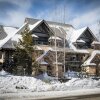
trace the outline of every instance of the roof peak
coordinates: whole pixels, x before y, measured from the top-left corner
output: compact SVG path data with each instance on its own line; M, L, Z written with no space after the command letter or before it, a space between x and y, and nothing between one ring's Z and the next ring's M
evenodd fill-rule
M32 20L36 21L43 20L50 24L55 24L63 26L67 26L68 28L68 26L73 27L72 25L64 23L57 22L53 21L49 21L44 19L40 19L30 18L26 17L24 22L29 22L29 20L33 21Z

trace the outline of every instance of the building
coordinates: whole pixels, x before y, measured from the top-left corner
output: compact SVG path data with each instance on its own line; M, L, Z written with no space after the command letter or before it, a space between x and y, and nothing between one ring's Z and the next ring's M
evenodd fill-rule
M0 29L0 61L1 65L6 63L10 63L10 61L12 57L12 55L15 49L14 45L17 45L19 39L21 39L21 37L20 33L25 29L26 25L28 25L34 39L35 47L36 51L41 51L41 53L37 55L37 59L36 60L39 64L41 66L41 70L43 71L47 71L49 75L56 76L57 72L59 77L62 77L63 75L64 70L66 71L70 70L77 71L82 71L90 75L95 75L96 73L97 66L99 66L100 58L100 43L92 32L89 28L90 27L85 27L81 29L77 30L71 25L67 24L60 23L47 21L43 20L36 19L30 18L26 18L24 23L20 28L3 26L1 24ZM56 55L55 51L57 51L57 59L58 61L56 63ZM64 57L64 49L65 51L65 59ZM65 50L64 47L64 40L65 42ZM56 65L58 66L58 72L57 70ZM55 46L55 40L56 42L56 49ZM64 67L64 63L65 65L65 70ZM95 52L95 56L94 54ZM90 60L91 58L91 62Z

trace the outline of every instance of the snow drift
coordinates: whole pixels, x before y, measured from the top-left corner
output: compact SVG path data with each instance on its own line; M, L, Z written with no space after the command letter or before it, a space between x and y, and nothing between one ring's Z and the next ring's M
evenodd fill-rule
M11 74L3 70L0 71L0 76L10 75Z
M41 80L33 77L21 76L5 75L7 76L3 75L5 76L0 76L0 93L5 93L20 92L35 92L50 91L64 91L75 90L82 89L99 88L100 86L100 80L86 79L73 78L67 82L63 83L57 81L53 82L55 81L52 81L48 83L44 82Z

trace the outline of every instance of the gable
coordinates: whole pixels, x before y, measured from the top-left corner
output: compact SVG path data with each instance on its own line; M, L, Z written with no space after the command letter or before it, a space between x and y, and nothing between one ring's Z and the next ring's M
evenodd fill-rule
M42 23L31 32L35 34L35 35L42 36L50 36L51 34L51 33L50 29L46 26L44 22Z
M95 36L92 34L88 28L87 27L77 39L74 43L75 46L80 49L84 49L91 48L91 46L92 42L96 40Z
M76 42L76 41L84 31L85 31L86 27L76 30L73 30L70 34L69 32L69 37L68 41L72 43L75 42Z
M93 34L88 27L84 30L84 31L78 38L77 40L80 40L81 39L87 42L92 42L97 40L95 36Z
M88 33L95 39L93 40L97 40L93 33L92 32L88 27L86 27L76 30L72 30L74 31L70 33L70 37L69 40L71 43L75 42L79 39L80 39L81 36L88 31ZM86 37L86 36L85 35L85 37Z
M53 35L54 32L53 31L46 22L47 21L41 20L32 25L29 24L30 31L34 33L45 33L49 35Z

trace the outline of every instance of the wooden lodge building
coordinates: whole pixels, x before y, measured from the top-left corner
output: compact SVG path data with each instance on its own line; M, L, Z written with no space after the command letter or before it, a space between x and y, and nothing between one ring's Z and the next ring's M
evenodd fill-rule
M4 26L0 25L0 66L5 66L6 62L7 63L9 64L11 59L12 59L12 56L15 49L14 45L17 45L19 39L21 39L21 35L20 34L25 28L27 24L32 34L32 36L34 39L35 46L36 52L39 51L41 51L41 53L37 54L37 56L36 60L39 64L41 71L45 71L49 74L48 75L56 76L57 71L56 66L57 64L58 68L58 76L61 77L63 76L64 68L64 60L65 62L65 72L67 72L69 70L73 71L82 72L88 75L96 75L97 71L100 73L100 49L100 43L92 32L89 28L90 27L85 27L81 29L77 30L71 25L67 24L60 23L56 22L53 22L42 20L30 18L26 18L23 25L19 28L13 27ZM56 60L56 50L57 52L57 63ZM64 47L64 39L65 41L65 50ZM65 59L64 56L64 49L65 51ZM55 46L55 40L56 42L56 49Z

